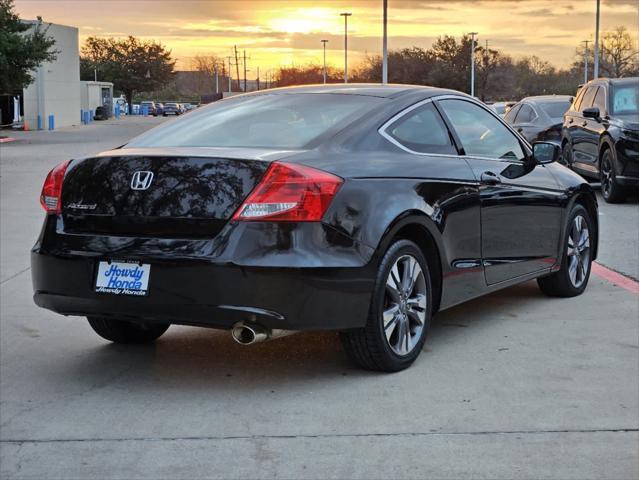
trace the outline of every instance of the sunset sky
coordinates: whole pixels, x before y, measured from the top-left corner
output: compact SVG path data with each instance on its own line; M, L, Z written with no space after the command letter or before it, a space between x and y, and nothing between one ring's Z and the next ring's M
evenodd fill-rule
M189 69L193 55L231 56L234 43L241 50L246 48L252 77L258 64L262 72L284 65L313 63L322 64L321 39L328 39L327 58L329 63L341 68L343 64L343 19L338 13L347 11L353 14L349 21L349 65L354 65L366 55L381 53L382 0L335 1L331 0L233 0L192 1L188 0L15 0L16 9L22 18L35 18L38 14L46 21L80 27L80 41L89 36L122 36L131 35L159 41L171 49L180 69ZM576 46L583 40L594 38L595 0L515 0L455 1L389 0L389 49L413 46L429 47L438 36L446 34L458 36L474 30L479 32L479 41L517 57L535 54L559 66L567 66L573 59ZM602 30L609 30L618 25L624 25L639 42L639 0L602 0Z

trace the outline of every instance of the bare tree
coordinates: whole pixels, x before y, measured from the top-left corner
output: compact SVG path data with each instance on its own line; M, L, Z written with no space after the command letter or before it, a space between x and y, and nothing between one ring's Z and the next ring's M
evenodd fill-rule
M601 48L600 69L605 76L619 78L617 77L635 76L639 71L639 51L633 45L633 41L632 37L625 27L621 26L612 31L604 34Z

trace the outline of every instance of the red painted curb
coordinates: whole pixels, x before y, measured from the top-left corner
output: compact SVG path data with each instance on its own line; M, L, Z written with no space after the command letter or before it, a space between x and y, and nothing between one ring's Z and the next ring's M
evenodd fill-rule
M4 138L0 138L0 143L8 143L17 140L16 138L10 137L6 137Z
M591 268L592 273L608 281L637 295L639 295L639 282L632 279L594 262Z

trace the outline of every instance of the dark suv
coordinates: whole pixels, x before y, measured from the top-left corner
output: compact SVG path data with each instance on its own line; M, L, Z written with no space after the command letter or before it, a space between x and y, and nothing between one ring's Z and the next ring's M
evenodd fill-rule
M574 170L587 177L600 179L602 195L607 202L614 203L623 201L630 188L639 189L639 77L617 79L597 79L587 83L578 92L570 108L564 117L562 132L562 142L563 162Z

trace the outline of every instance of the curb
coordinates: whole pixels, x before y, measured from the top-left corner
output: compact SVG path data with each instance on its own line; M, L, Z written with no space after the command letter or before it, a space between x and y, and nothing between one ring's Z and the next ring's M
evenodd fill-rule
M592 262L591 272L613 284L631 292L639 296L639 282L629 277L608 268L598 263Z

